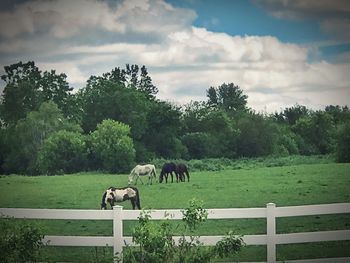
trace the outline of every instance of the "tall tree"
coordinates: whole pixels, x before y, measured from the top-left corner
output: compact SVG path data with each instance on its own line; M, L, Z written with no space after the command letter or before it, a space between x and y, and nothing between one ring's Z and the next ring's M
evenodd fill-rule
M5 66L5 74L1 76L1 79L5 81L6 85L3 92L1 100L1 117L6 124L14 123L23 118L31 111L38 109L42 102L49 101L54 101L64 112L67 108L67 103L70 91L72 90L67 83L65 74L56 74L55 70L41 72L35 64L34 62L30 61L26 63L20 62L9 66Z
M302 105L296 104L295 106L287 108L283 111L283 117L286 122L291 125L295 125L298 120L299 119L306 116L310 114L310 112L306 107Z
M244 94L242 89L238 86L232 83L226 84L225 83L216 88L211 86L207 91L208 103L211 106L217 107L231 113L242 112L247 111L247 100L248 96Z
M100 77L94 77L93 80L95 81L101 79L108 80L119 84L123 84L125 87L139 90L146 94L149 98L153 98L158 92L157 88L152 82L152 78L148 75L148 71L144 64L141 68L135 64L132 65L126 64L125 70L118 67L114 68L111 72L105 73ZM92 81L90 78L90 82Z
M145 131L147 125L146 118L150 102L144 93L134 89L128 89L121 82L117 82L94 76L89 79L87 86L80 91L78 95L82 104L82 126L85 132L94 131L98 123L100 123L105 119L110 119L122 122L130 126L133 139L139 139Z

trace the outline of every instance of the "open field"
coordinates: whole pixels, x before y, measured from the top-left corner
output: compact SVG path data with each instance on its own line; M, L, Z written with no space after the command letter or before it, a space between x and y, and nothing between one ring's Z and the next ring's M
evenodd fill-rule
M266 203L273 202L278 206L321 204L343 202L350 202L350 164L329 164L314 164L277 167L259 167L252 169L241 169L191 173L191 181L184 183L163 184L155 183L151 186L138 184L141 196L141 204L143 208L159 209L168 208L185 208L192 197L203 201L206 208L253 207L265 207ZM43 177L4 176L0 177L0 207L47 208L98 209L103 191L110 186L125 186L127 182L127 175L118 175L91 173L83 173L71 175ZM284 233L324 230L333 230L350 229L350 214L333 216L318 216L283 218L277 220L277 233ZM285 245L277 247L277 255L280 260L289 259L346 256L350 256L350 242L326 242L313 244L293 245ZM45 229L45 234L86 235L112 235L112 223L100 221L41 220L39 224ZM209 220L198 230L198 234L215 235L225 234L229 230L233 230L238 234L263 234L266 230L266 221L261 219L247 219L243 220ZM48 248L47 252L52 255L53 260L67 261L74 257L76 262L91 261L97 251L93 249L77 248ZM257 246L244 249L237 259L242 260L265 260L266 248ZM127 222L123 230L127 235L131 233L134 222ZM126 202L122 204L126 210L131 208L130 203ZM181 228L176 231L181 232Z

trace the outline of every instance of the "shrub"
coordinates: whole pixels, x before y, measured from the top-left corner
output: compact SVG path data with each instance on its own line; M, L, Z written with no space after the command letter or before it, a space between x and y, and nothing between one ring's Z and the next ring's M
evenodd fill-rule
M79 133L75 132L71 132L63 130L55 133L47 139L44 143L42 148L39 153L38 164L39 162L39 168L41 172L46 174L63 173L72 173L84 170L86 166L87 158L87 149L85 140L84 136Z
M131 263L141 262L145 263L152 262L166 262L170 263L181 262L192 263L200 262L202 263L209 262L215 257L219 257L228 256L234 254L240 250L244 243L241 237L236 237L231 233L221 241L219 241L215 247L203 247L203 243L199 241L199 236L192 235L187 239L182 235L176 247L171 233L172 229L167 219L160 224L151 221L150 213L143 211L139 218L139 224L133 229L133 242L140 246L139 249L132 249L130 248L124 249L124 262ZM189 207L182 211L183 217L184 229L188 229L192 233L202 223L206 221L208 212L203 207L203 203L192 199L189 204Z
M24 224L20 224L11 220L14 220L10 218L0 218L0 262L9 263L36 262L37 258L38 260L40 250L43 246L42 239L44 237L41 233L41 230L37 227L28 223Z
M123 172L127 171L131 168L130 165L134 162L135 156L135 151L132 140L129 135L130 135L130 128L128 125L121 123L117 121L109 120L104 120L102 123L98 124L97 128L91 135L91 145L93 154L97 157L100 163L101 167L105 170L109 172Z

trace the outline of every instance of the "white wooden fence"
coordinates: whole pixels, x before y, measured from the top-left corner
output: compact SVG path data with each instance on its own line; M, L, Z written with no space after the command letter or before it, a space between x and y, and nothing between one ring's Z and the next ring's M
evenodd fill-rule
M274 203L268 203L265 208L239 208L217 209L208 209L208 219L227 219L250 218L266 218L267 224L267 229L266 234L260 235L247 235L243 236L244 242L248 245L267 245L267 263L276 262L276 245L281 244L306 243L310 242L331 241L350 240L350 230L327 231L283 234L276 234L276 218L281 217L289 217L314 215L335 214L350 213L350 203L342 203L317 205L281 207L276 207ZM140 210L123 210L123 206L115 206L113 210L85 210L51 209L31 209L9 208L0 208L0 215L17 218L40 219L93 220L113 220L113 236L45 236L44 242L48 242L49 246L113 246L114 253L120 253L126 244L133 245L131 237L123 236L123 220L137 220L140 214ZM151 210L151 218L155 220L163 219L167 214L167 218L177 220L183 217L182 210L168 210ZM200 240L206 245L215 245L217 241L221 240L224 236L201 236ZM326 259L298 261L287 261L290 262L350 262L350 258L337 258L335 259ZM180 237L174 237L174 241L178 241Z

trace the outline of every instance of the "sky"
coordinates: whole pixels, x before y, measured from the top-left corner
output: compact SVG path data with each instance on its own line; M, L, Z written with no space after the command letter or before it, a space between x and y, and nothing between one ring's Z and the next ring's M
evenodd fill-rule
M70 86L76 90L85 86L87 79L92 75L98 76L117 67L124 68L126 64L145 65L154 83L159 90L157 98L181 105L194 101L206 100L206 91L210 86L217 87L224 83L233 83L239 86L248 97L248 107L258 112L272 113L299 104L315 110L322 109L327 105L350 105L350 1L346 0L195 0L128 0L122 1L102 0L33 0L29 1L13 0L1 0L0 5L0 75L4 74L4 67L21 61L25 62L33 60L41 70L55 70L59 73L65 73ZM0 80L0 91L6 84Z

